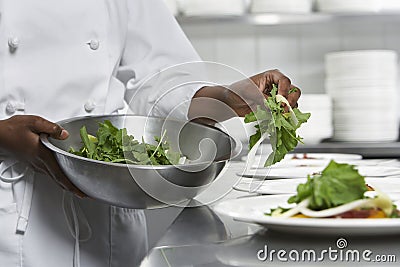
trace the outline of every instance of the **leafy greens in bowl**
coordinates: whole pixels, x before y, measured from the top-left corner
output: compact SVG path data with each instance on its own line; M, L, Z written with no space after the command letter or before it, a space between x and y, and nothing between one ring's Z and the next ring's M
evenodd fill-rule
M171 149L166 136L167 131L165 130L160 138L155 135L154 139L157 145L146 143L143 138L141 143L135 139L133 135L129 135L126 128L119 129L112 124L110 120L106 120L100 124L95 136L88 134L86 126L82 126L80 130L80 135L83 145L77 152L72 146L69 151L69 152L79 156L102 161L116 163L121 163L141 165L174 165L185 162L185 158L178 152L176 152Z
M240 153L241 147L239 142L217 128L179 120L131 115L107 115L72 118L57 123L71 134L67 140L57 140L41 134L41 142L52 151L61 168L72 183L90 197L115 206L140 209L158 208L174 205L183 205L203 191L214 181L230 159ZM168 151L176 151L190 159L190 164L148 165L143 165L144 160L140 160L139 155L146 155L146 159L151 157L166 160ZM123 163L119 155L121 149L129 152L133 156L129 160L136 160L138 164ZM90 136L86 133L96 133L99 129L99 122L105 127L100 136ZM144 146L153 148L135 156L138 147L144 148ZM168 147L165 143L166 139L162 137L164 132L168 133ZM142 142L135 141L130 135L142 138ZM161 136L158 143L154 140L154 136ZM111 153L113 157L105 154L104 150ZM83 157L83 154L89 154L92 158ZM72 147L76 153L69 153ZM81 133L86 141L82 141ZM86 131L82 130L85 125ZM110 121L110 124L103 122ZM102 161L97 159L106 159Z

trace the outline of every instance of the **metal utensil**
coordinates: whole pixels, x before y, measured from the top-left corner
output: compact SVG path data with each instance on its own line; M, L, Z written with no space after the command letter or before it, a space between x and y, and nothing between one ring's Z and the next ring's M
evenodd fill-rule
M140 209L158 208L173 205L184 205L205 189L218 175L224 167L227 161L240 153L241 144L225 133L216 128L195 123L168 119L130 115L112 115L108 116L100 116L80 117L57 122L71 134L67 140L62 141L49 138L45 135L41 135L41 140L46 147L53 151L60 166L70 180L88 196L115 206ZM69 148L79 149L82 145L79 131L82 126L86 126L88 133L95 134L98 128L98 123L109 119L117 128L127 128L129 134L133 135L139 140L143 137L146 143L154 143L154 136L160 136L166 130L168 141L172 149L181 153L191 160L191 164L156 166L113 163L98 161L77 156L68 152Z

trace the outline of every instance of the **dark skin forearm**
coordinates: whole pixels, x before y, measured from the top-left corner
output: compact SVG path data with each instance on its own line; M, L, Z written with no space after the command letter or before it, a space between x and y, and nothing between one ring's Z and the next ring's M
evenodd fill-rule
M236 115L236 113L226 104L227 100L227 94L229 91L226 87L220 86L207 86L200 89L195 95L192 101L189 111L189 117L190 119L203 124L208 124L212 125L216 122L225 120Z

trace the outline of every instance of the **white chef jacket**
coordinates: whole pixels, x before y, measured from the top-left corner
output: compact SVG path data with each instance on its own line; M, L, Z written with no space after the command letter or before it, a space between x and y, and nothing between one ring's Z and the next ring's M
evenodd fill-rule
M135 114L166 116L172 108L180 106L176 116L186 117L188 104L198 88L193 86L182 90L167 92L165 88L150 85L168 83L170 76L159 76L156 83L146 83L147 77L176 64L199 60L198 56L172 16L161 0L42 0L38 1L22 0L0 0L0 120L19 114L36 114L53 121L77 116L114 113L123 108L125 100ZM2 177L10 178L8 182L0 181L0 267L68 267L81 265L87 267L118 266L136 266L146 252L147 239L144 213L140 211L111 207L93 200L79 200L64 192L48 177L22 167L9 156L0 153ZM190 76L190 72L180 74Z

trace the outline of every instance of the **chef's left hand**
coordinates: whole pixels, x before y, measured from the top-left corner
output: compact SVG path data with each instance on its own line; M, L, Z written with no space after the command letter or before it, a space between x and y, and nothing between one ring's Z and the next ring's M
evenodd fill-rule
M226 87L220 86L213 86L205 87L198 91L193 98L189 113L189 118L207 118L216 121L222 121L230 118L234 116L244 116L252 111L256 109L257 105L263 105L264 99L269 97L274 84L278 86L278 93L286 98L292 107L297 107L297 102L301 94L301 90L291 83L290 79L278 70L269 70L238 82ZM297 90L291 90L295 88Z
M17 115L4 120L0 120L0 148L5 151L12 154L20 160L29 164L36 170L48 175L64 189L72 192L81 197L87 196L77 188L68 178L64 173L58 164L52 152L43 145L40 140L40 134L47 134L53 138L60 140L65 140L68 136L68 132L58 125L38 116L26 115Z

